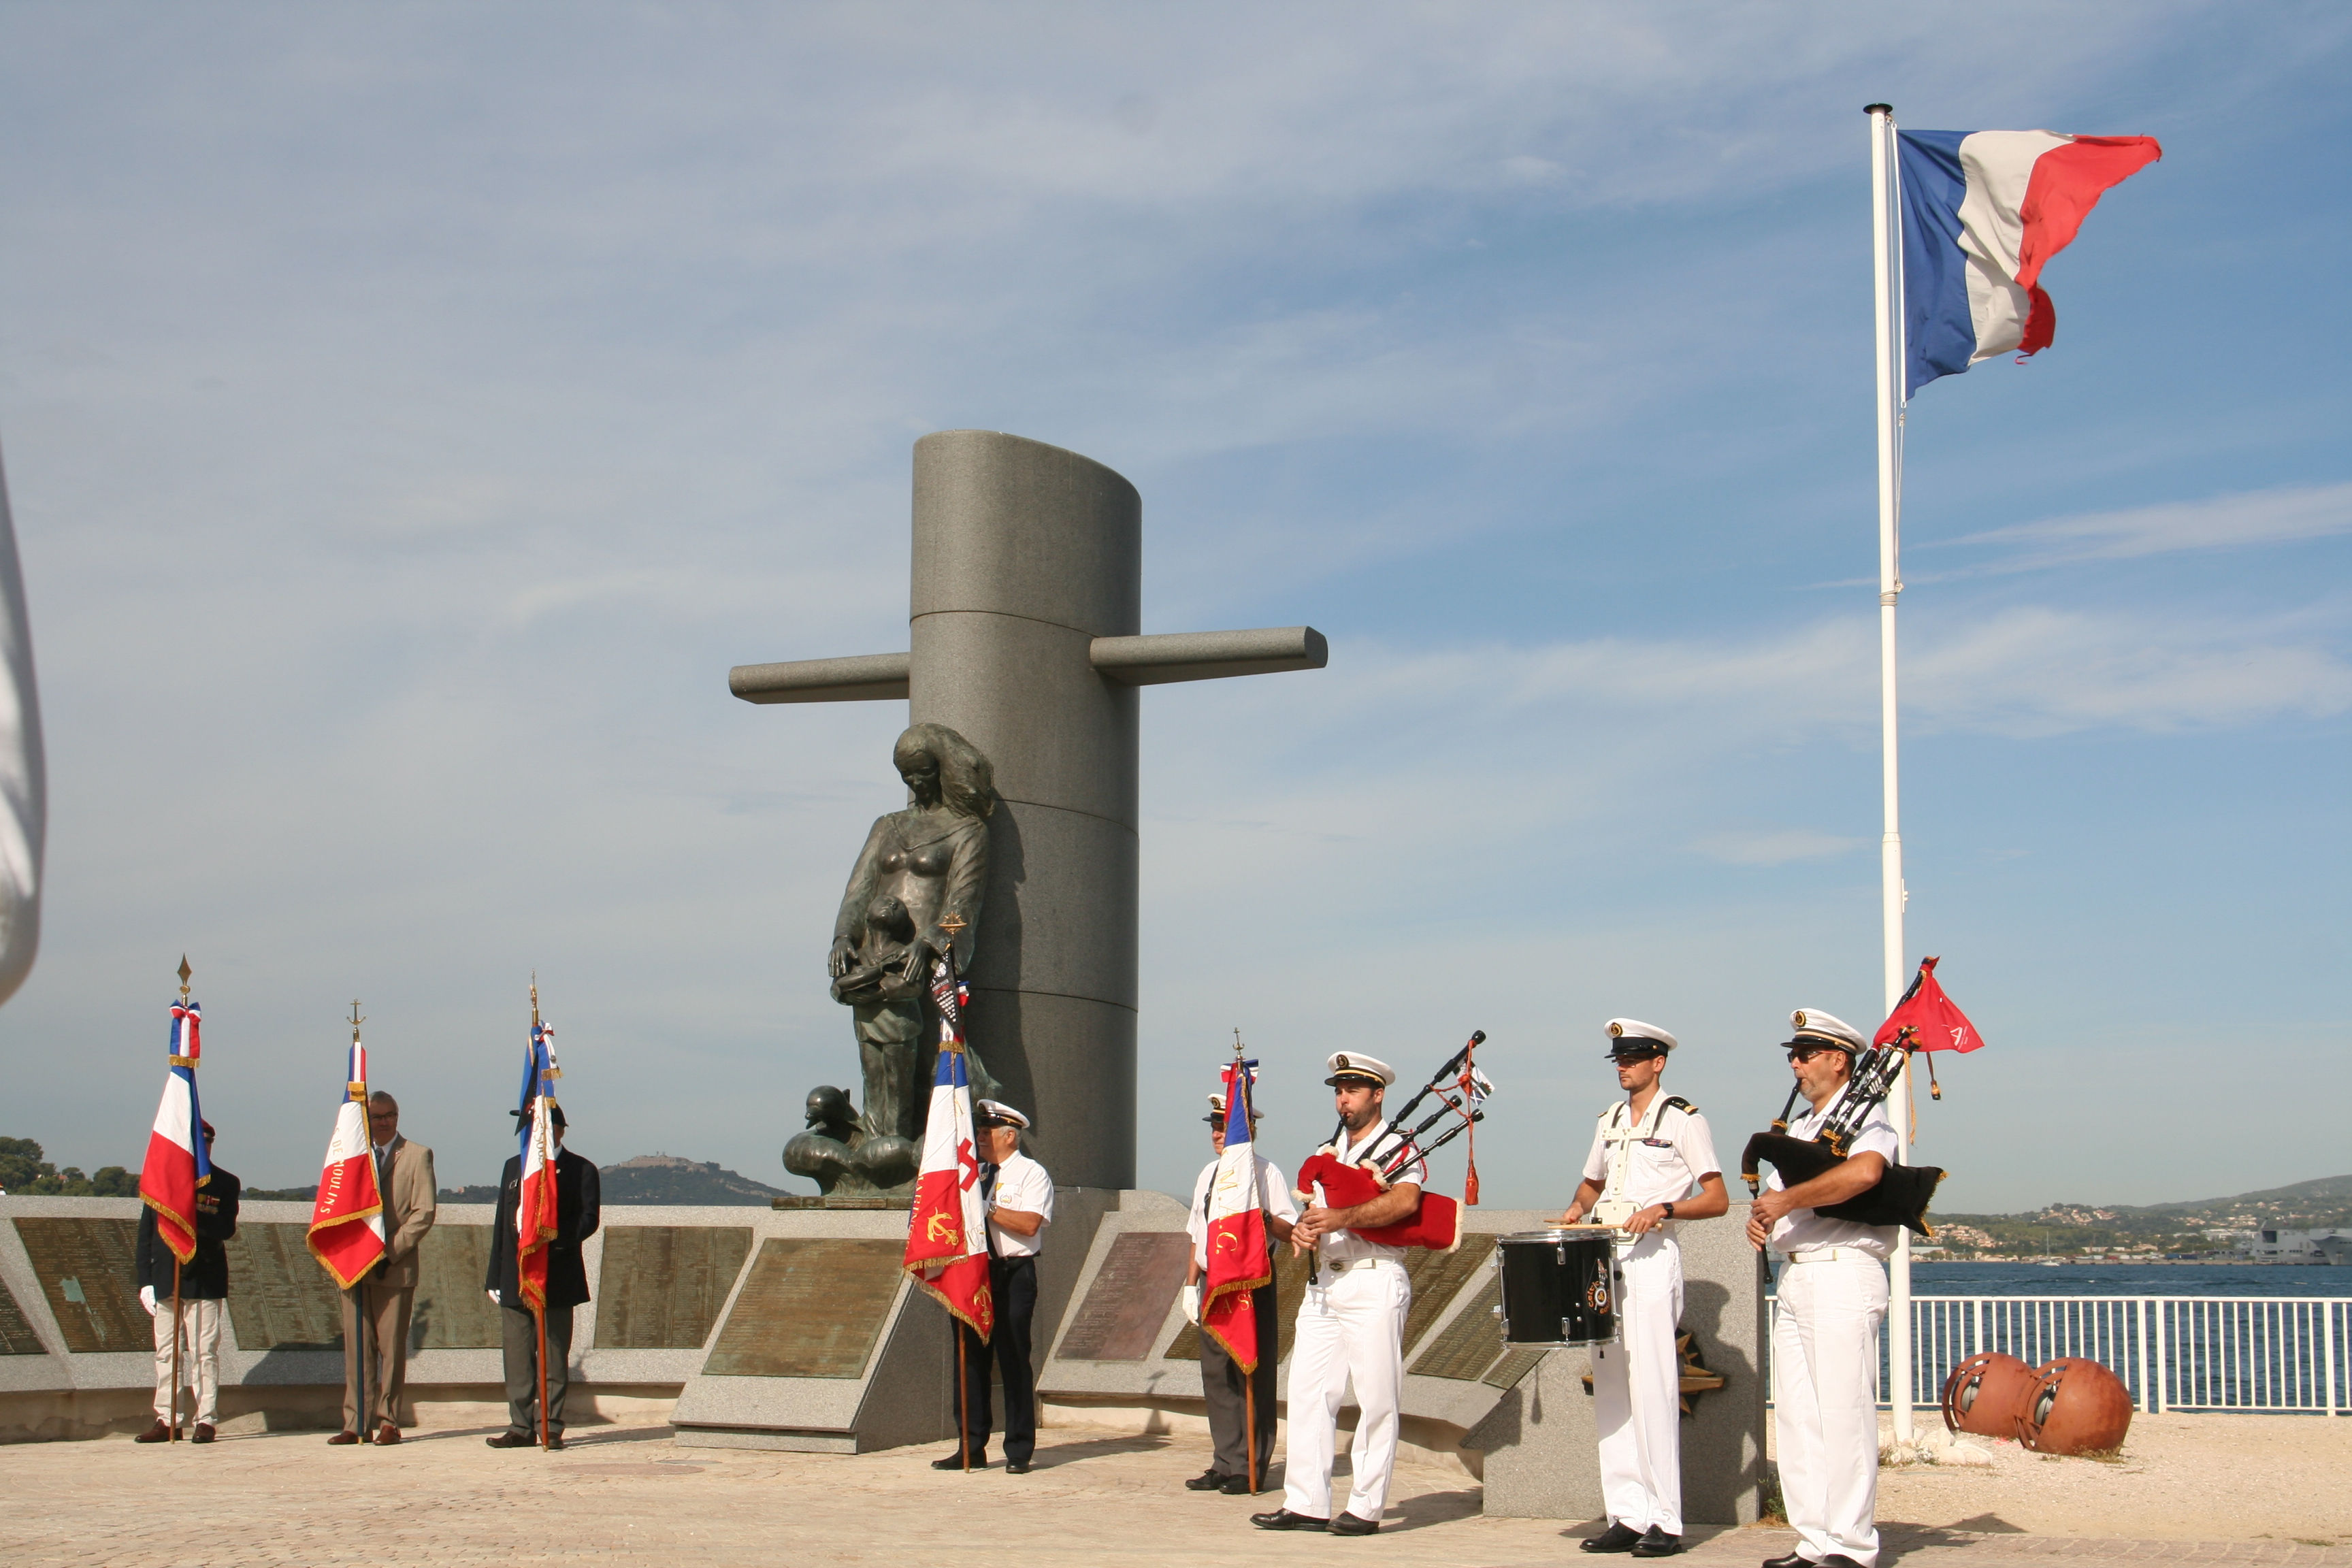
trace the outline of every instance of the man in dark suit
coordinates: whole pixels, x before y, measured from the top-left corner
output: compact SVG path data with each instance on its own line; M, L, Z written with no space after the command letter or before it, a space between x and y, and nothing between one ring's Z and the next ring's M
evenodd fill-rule
M562 1449L573 1309L590 1300L582 1249L601 1225L600 1174L594 1164L562 1146L567 1120L560 1106L550 1107L556 1144L557 1236L547 1245L546 1315L548 1448ZM520 1203L522 1163L520 1154L509 1158L502 1174L485 1288L491 1300L501 1307L503 1363L509 1405L509 1429L486 1440L494 1448L538 1447L538 1324L520 1289L517 1216Z
M154 1320L156 1419L151 1428L133 1439L141 1443L166 1442L173 1436L169 1417L174 1403L174 1370L193 1391L194 1400L180 1407L194 1416L193 1442L214 1442L217 1419L218 1359L229 1275L224 1245L236 1232L241 1189L239 1178L215 1164L195 1197L195 1249L191 1260L178 1268L178 1328L186 1349L180 1365L174 1368L173 1255L158 1233L156 1211L142 1205L134 1248L141 1302ZM206 1121L200 1126L209 1157L215 1130Z

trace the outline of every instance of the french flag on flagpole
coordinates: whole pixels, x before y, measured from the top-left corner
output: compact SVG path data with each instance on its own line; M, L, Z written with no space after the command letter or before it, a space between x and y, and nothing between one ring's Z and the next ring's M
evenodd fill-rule
M1985 132L1901 131L1896 136L1902 208L1902 284L1906 342L1906 398L1939 376L1962 373L1979 361L2010 352L2027 357L2050 344L2054 335L2055 310L2039 280L2048 262L2074 240L2084 220L2105 191L2162 156L2155 138L2066 135L2043 131Z
M1236 1059L1225 1069L1225 1134L1218 1168L1210 1188L1201 1329L1223 1347L1244 1373L1255 1371L1260 1354L1253 1292L1273 1278L1260 1194L1259 1163L1252 1136L1252 1085L1256 1063Z
M380 1261L386 1250L382 1202L366 1115L367 1058L355 1021L343 1093L326 1152L305 1244L342 1289L349 1289Z
M550 1110L553 1104L552 1079L560 1076L552 1048L552 1028L540 1019L534 980L532 987L533 1016L521 1089L520 1141L520 1173L517 1215L518 1286L527 1304L535 1310L544 1309L548 1267L547 1246L558 1234L558 1199L554 1150Z
M948 959L935 961L932 996L940 1019L941 1036L903 1266L918 1285L984 1339L992 1335L993 1305L972 1121L972 1108L955 979Z
M157 1215L158 1235L183 1264L192 1260L195 1247L195 1205L198 1189L211 1179L208 1153L198 1132L202 1125L194 1072L201 1055L200 1006L184 996L171 1009L167 1077L140 1177L140 1196Z

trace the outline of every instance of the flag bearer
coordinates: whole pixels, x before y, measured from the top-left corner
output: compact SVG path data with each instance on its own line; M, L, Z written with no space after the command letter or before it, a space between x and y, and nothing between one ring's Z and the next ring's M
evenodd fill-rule
M180 1371L194 1393L192 1442L214 1442L217 1421L218 1357L229 1279L224 1242L235 1236L242 1184L237 1177L215 1164L195 1196L195 1248L192 1259L179 1269L179 1324L188 1363ZM157 1211L142 1205L135 1247L140 1300L154 1321L156 1421L134 1440L142 1443L165 1442L173 1436L169 1415L173 1405L174 1347L173 1302L173 1258L159 1233ZM200 1125L208 1158L215 1133L208 1121Z
M994 1314L993 1333L985 1342L965 1323L957 1327L967 1342L964 1361L965 1442L973 1469L981 1467L992 1421L990 1366L992 1354L1003 1386L1005 1407L1003 1451L1007 1474L1027 1474L1034 1452L1036 1425L1032 1328L1037 1292L1036 1268L1044 1227L1053 1220L1054 1187L1049 1173L1020 1149L1020 1135L1032 1125L1024 1112L998 1101L982 1098L975 1106L974 1125L990 1258L990 1279ZM963 1450L933 1463L936 1469L964 1468Z
M1895 1131L1881 1108L1874 1108L1850 1142L1848 1158L1822 1174L1785 1190L1776 1171L1751 1206L1747 1237L1759 1251L1768 1245L1783 1254L1772 1331L1780 1476L1787 1518L1800 1536L1798 1550L1768 1563L1766 1568L1874 1568L1879 1552L1874 1514L1878 1459L1876 1399L1878 1335L1886 1312L1888 1288L1884 1265L1895 1244L1895 1227L1867 1226L1825 1217L1817 1210L1853 1199L1877 1184L1898 1150ZM1793 1036L1785 1045L1795 1080L1812 1109L1789 1124L1790 1137L1812 1137L1842 1098L1864 1040L1850 1025L1815 1009L1792 1013Z
M1210 1469L1184 1483L1189 1489L1249 1496L1264 1489L1265 1473L1272 1462L1277 1415L1276 1287L1270 1282L1252 1291L1259 1355L1255 1371L1246 1374L1213 1334L1201 1335L1201 1360L1204 1403L1215 1449ZM1207 1276L1210 1194L1221 1160L1213 1157L1199 1176L1187 1225L1193 1249L1186 1287L1187 1315L1198 1324L1201 1281ZM1286 1178L1279 1168L1260 1155L1256 1163L1259 1204L1270 1243L1287 1241L1298 1215ZM1212 1093L1207 1117L1213 1150L1221 1157L1225 1150L1226 1097ZM1247 1425L1254 1408L1256 1474L1250 1472L1251 1436ZM1259 1115L1252 1106L1253 1139Z
M1376 1533L1384 1510L1400 1426L1403 1329L1412 1299L1402 1247L1370 1241L1357 1232L1409 1220L1417 1211L1427 1166L1416 1152L1392 1173L1388 1186L1367 1202L1332 1207L1318 1193L1291 1233L1293 1247L1313 1247L1316 1256L1295 1326L1288 1402L1290 1415L1284 1505L1274 1512L1252 1515L1252 1523L1267 1530L1315 1530L1348 1536ZM1338 1053L1326 1061L1342 1127L1332 1146L1333 1156L1347 1164L1381 1152L1381 1104L1396 1072L1384 1062L1355 1053ZM1351 1381L1360 1413L1351 1449L1351 1489L1345 1511L1332 1510L1331 1477L1338 1411Z
M1681 1551L1680 1362L1676 1343L1683 1302L1682 1266L1671 1226L1677 1221L1721 1216L1729 1201L1706 1121L1686 1100L1662 1093L1659 1080L1678 1041L1670 1031L1637 1020L1617 1018L1605 1025L1608 1056L1625 1097L1601 1113L1576 1194L1562 1218L1571 1226L1587 1217L1623 1227L1615 1249L1621 1342L1594 1349L1592 1359L1599 1466L1609 1527L1580 1543L1583 1552L1665 1557Z
M601 1224L601 1178L596 1165L563 1146L566 1119L561 1105L549 1103L549 1121L559 1152L554 1162L557 1198L557 1235L548 1241L545 1289L547 1366L546 1448L562 1450L574 1308L590 1300L582 1249ZM488 1298L501 1308L502 1361L509 1409L509 1429L485 1440L493 1448L539 1447L538 1321L520 1289L517 1220L521 1196L522 1159L509 1155L501 1178L485 1284Z

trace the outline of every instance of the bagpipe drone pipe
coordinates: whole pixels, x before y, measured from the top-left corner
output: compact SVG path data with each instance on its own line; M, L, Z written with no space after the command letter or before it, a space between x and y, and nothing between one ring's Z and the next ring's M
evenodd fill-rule
M1334 1152L1341 1127L1335 1127L1332 1141L1303 1162L1296 1176L1297 1198L1307 1204L1319 1184L1327 1206L1349 1207L1370 1202L1391 1187L1398 1173L1475 1127L1486 1115L1478 1107L1494 1087L1475 1067L1473 1052L1486 1037L1478 1030L1381 1129L1355 1161L1342 1162ZM1381 1245L1452 1252L1461 1243L1460 1204L1455 1198L1423 1189L1413 1215L1386 1226L1354 1228L1357 1236ZM1433 1093L1442 1104L1418 1125L1407 1129L1408 1118ZM1449 1117L1454 1123L1424 1150L1417 1143L1421 1136ZM1465 1198L1476 1202L1475 1152L1465 1179Z
M1907 1046L1899 1040L1862 1052L1845 1094L1827 1122L1809 1140L1787 1135L1788 1119L1799 1091L1793 1089L1769 1131L1752 1135L1742 1153L1741 1174L1753 1196L1760 1190L1759 1163L1770 1163L1780 1174L1784 1187L1794 1187L1845 1163L1852 1140L1873 1110L1884 1100L1907 1059ZM1816 1213L1829 1218L1874 1226L1902 1226L1924 1237L1933 1237L1925 1213L1946 1172L1935 1166L1905 1166L1889 1160L1880 1181L1868 1190L1839 1204L1817 1206Z

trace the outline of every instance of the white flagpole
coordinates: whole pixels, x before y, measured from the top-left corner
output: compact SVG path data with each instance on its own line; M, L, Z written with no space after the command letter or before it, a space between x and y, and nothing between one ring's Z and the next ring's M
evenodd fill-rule
M1876 366L1884 818L1882 888L1885 1014L1892 1014L1905 989L1905 890L1900 832L1897 752L1896 609L1900 591L1899 541L1905 343L1895 128L1891 105L1873 104L1866 109L1871 121ZM1898 1227L1889 1270L1888 1338L1890 1396L1894 1441L1907 1445L1913 1440L1913 1379L1908 1230ZM1910 1090L1907 1072L1897 1075L1885 1104L1895 1131L1898 1162L1907 1162Z

